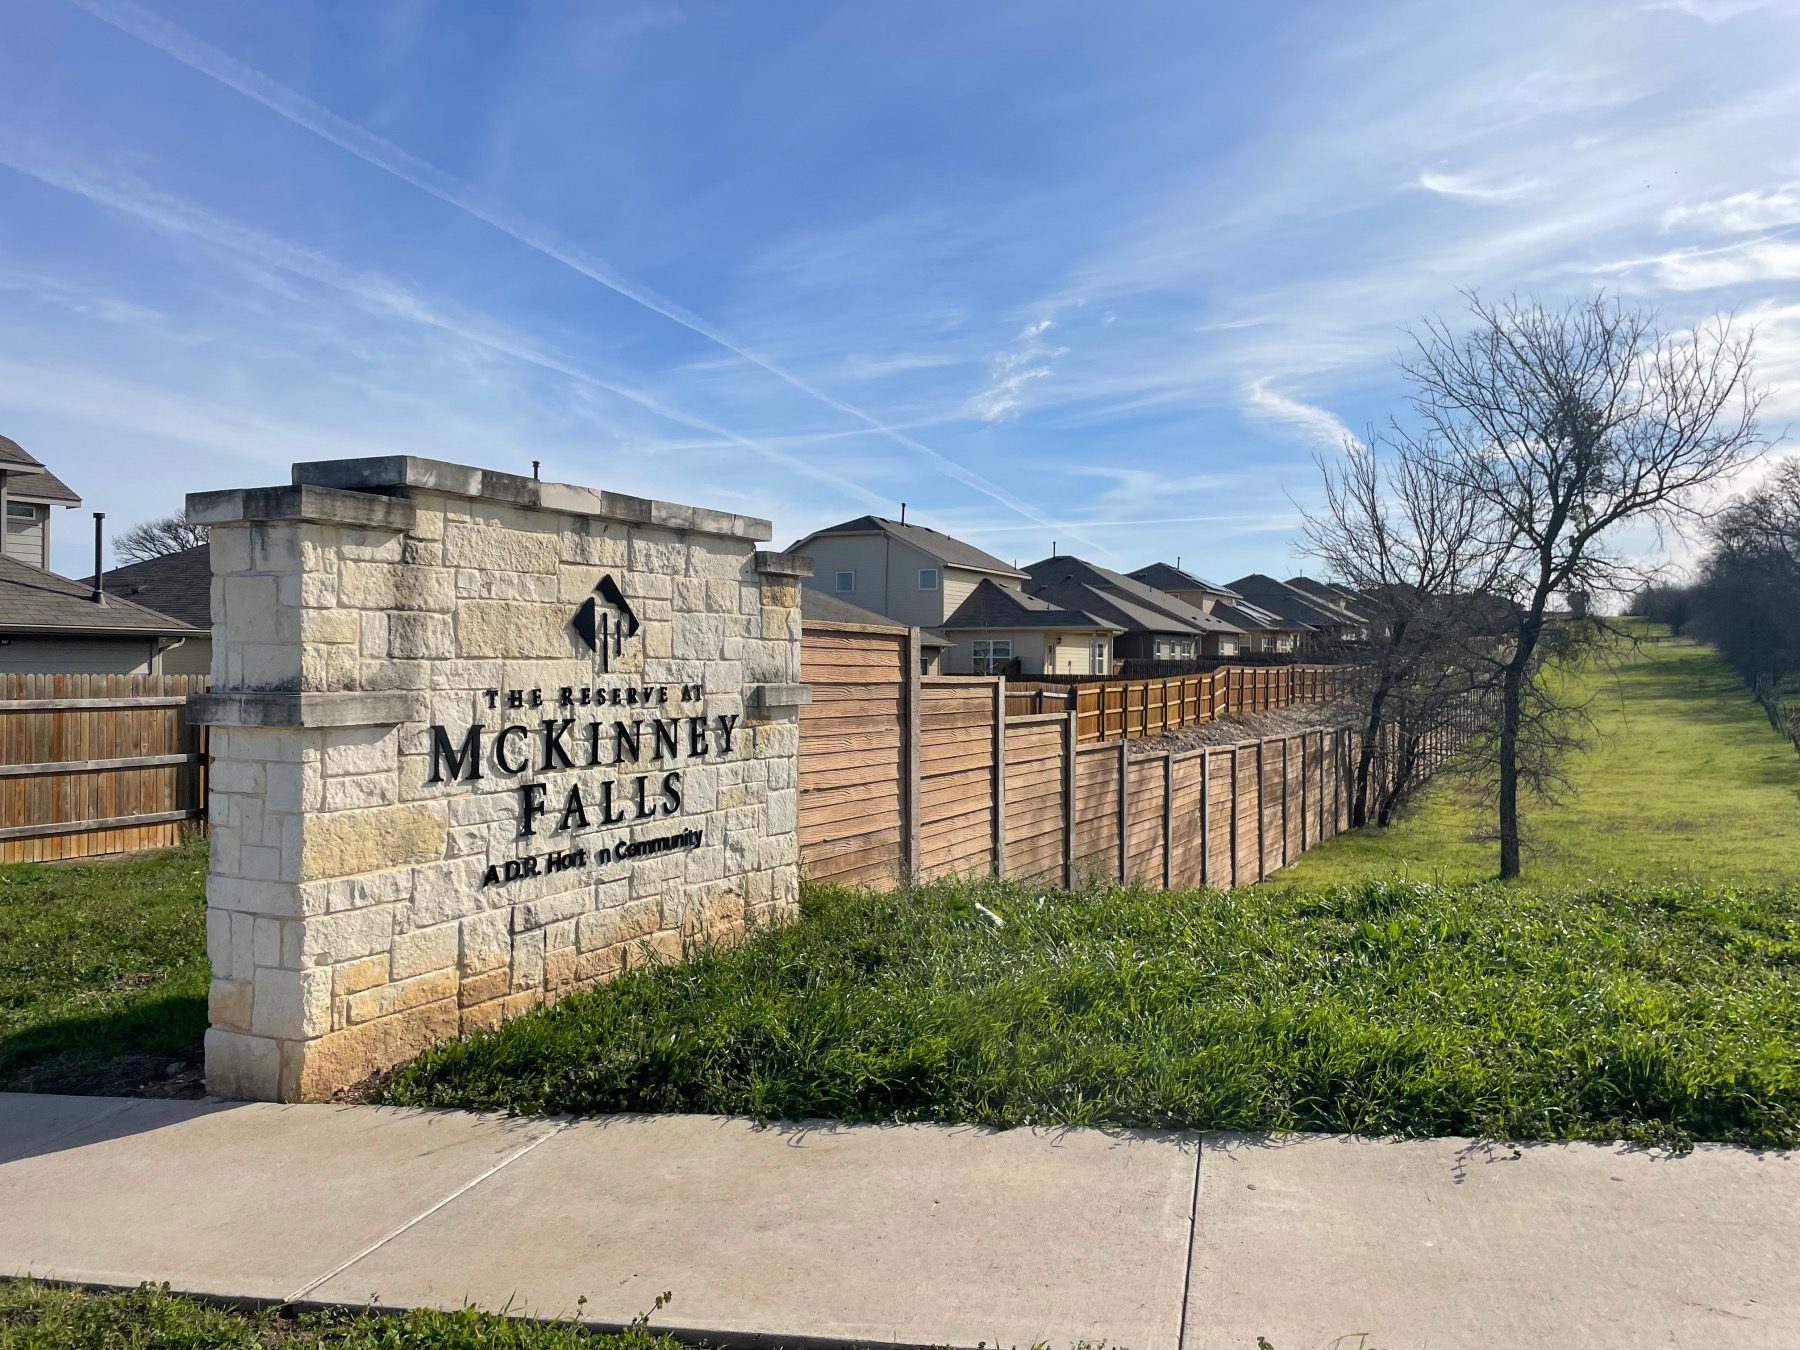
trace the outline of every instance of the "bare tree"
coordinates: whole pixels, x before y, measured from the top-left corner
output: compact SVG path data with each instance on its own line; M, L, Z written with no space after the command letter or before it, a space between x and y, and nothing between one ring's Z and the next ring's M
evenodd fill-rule
M186 550L207 542L208 530L206 526L190 524L180 513L141 522L126 529L116 536L113 542L114 555L122 562L140 562Z
M1385 825L1396 802L1414 785L1422 747L1451 724L1457 710L1480 685L1487 672L1468 658L1488 611L1470 598L1487 594L1500 566L1492 504L1466 485L1433 472L1433 459L1415 438L1397 425L1365 445L1349 441L1339 458L1318 458L1326 495L1323 508L1305 515L1302 547L1339 581L1359 593L1371 622L1370 642L1357 666L1357 688L1366 709L1352 797L1352 825L1367 825L1372 815Z
M1648 575L1620 537L1621 527L1639 525L1662 529L1693 515L1704 493L1764 450L1756 415L1760 396L1751 383L1753 337L1719 316L1693 329L1662 330L1654 312L1599 295L1558 310L1515 298L1494 305L1469 296L1469 330L1457 333L1442 319L1427 321L1401 366L1413 385L1412 406L1424 468L1454 496L1476 499L1485 546L1499 562L1491 586L1505 602L1502 639L1472 650L1491 662L1500 690L1493 749L1501 877L1520 874L1519 791L1521 778L1543 770L1566 726L1568 712L1538 675L1552 649L1580 641L1580 626L1552 623L1558 597L1632 592Z

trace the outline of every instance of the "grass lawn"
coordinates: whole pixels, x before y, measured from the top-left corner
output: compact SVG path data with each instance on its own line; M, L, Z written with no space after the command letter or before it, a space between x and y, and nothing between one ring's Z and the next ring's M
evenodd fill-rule
M1524 804L1524 880L1568 884L1619 878L1771 885L1800 885L1800 757L1712 650L1669 639L1621 649L1614 668L1589 667L1572 677L1596 725L1590 746L1566 762L1571 787L1559 802ZM1312 850L1275 877L1277 883L1307 886L1399 874L1433 881L1492 877L1498 864L1492 812L1478 809L1462 786L1446 781L1429 789L1387 830L1342 835Z
M19 864L0 866L0 1090L133 1091L149 1085L159 1091L197 1090L199 1045L205 1028L208 971L204 933L205 842L197 839L180 849L117 861L57 865Z
M424 1311L375 1316L347 1311L239 1311L173 1295L149 1285L130 1292L99 1294L23 1281L0 1280L0 1350L92 1350L96 1347L116 1347L120 1350L383 1350L681 1350L675 1341L637 1327L615 1335L593 1332L568 1324L531 1322L470 1310L454 1313Z
M1660 643L1628 655L1615 675L1587 672L1604 738L1570 767L1580 796L1529 817L1535 846L1522 884L1470 881L1494 870L1493 846L1471 841L1476 819L1442 791L1384 836L1334 840L1266 886L1231 895L1102 890L1070 896L995 883L945 884L894 898L812 889L798 924L675 966L648 969L426 1055L387 1084L388 1101L539 1112L694 1111L768 1116L1579 1138L1800 1144L1800 761L1708 651ZM998 929L978 915L977 901L1004 918Z
M1305 891L1047 894L1002 884L942 885L891 897L813 890L799 923L677 965L646 968L498 1028L430 1051L387 1084L389 1102L539 1112L716 1112L766 1117L1434 1134L1800 1144L1800 888L1780 893L1619 885L1571 893L1486 883L1453 887L1393 881ZM998 929L979 916L977 900L1003 917Z

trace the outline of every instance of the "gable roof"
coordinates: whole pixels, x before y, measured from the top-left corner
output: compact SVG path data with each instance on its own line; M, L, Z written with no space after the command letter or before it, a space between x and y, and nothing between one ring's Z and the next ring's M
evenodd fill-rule
M803 621L831 624L841 624L904 633L909 626L843 600L833 594L809 587L801 587L800 596ZM944 648L956 645L939 631L921 628L921 646Z
M1253 603L1284 618L1297 621L1314 628L1336 630L1362 622L1289 585L1264 574L1249 574L1229 584Z
M1081 629L1111 632L1121 631L1082 609L1066 607L1046 598L1025 593L984 578L944 623L945 630L990 629Z
M1036 584L1030 588L1034 594L1045 595L1073 585L1098 599L1079 607L1125 621L1128 630L1185 634L1226 634L1240 632L1234 625L1136 579L1070 555L1056 555L1027 566ZM1094 608L1094 603L1105 604L1112 612Z
M1365 617L1354 605L1366 603L1345 588L1329 582L1322 582L1302 575L1287 579L1285 584L1328 608L1335 609L1358 621L1366 621Z
M69 634L96 633L183 636L202 635L206 631L119 596L108 596L104 605L93 602L91 584L78 582L12 558L0 557L0 630Z
M822 536L875 534L884 535L908 544L947 566L1020 578L1024 575L1017 568L961 540L927 527L868 515L816 531L794 544L790 551L803 551L806 544Z
M1156 562L1129 573L1130 577L1158 590L1169 592L1180 590L1198 590L1214 592L1224 596L1233 596L1237 594L1229 588L1213 583L1177 567L1163 562Z
M1289 619L1246 600L1219 601L1215 606L1214 613L1220 614L1246 631L1261 630L1284 632L1310 631L1310 625L1293 619Z
M8 494L23 499L64 502L71 506L80 505L80 497L16 442L5 436L0 436L0 472L6 473Z
M108 594L127 598L197 627L210 629L212 624L210 545L204 543L185 550L114 568L102 574Z

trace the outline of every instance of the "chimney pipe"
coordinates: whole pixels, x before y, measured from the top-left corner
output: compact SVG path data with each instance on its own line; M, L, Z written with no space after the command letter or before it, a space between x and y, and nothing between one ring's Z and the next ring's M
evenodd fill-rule
M540 460L535 459L532 461L533 475L534 480L540 479Z
M93 515L94 521L94 587L92 597L94 603L102 605L106 604L103 576L103 524L105 512L95 511Z
M906 521L907 504L903 501L900 505L900 523L904 525Z

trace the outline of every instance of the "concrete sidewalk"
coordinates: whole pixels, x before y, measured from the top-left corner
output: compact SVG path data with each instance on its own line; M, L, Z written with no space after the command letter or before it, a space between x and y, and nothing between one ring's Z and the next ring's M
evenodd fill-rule
M672 1291L652 1326L733 1342L1067 1346L1085 1338L1137 1350L1251 1348L1260 1334L1280 1350L1306 1350L1363 1332L1379 1347L1793 1346L1800 1343L1800 1272L1793 1217L1800 1212L1800 1157L1708 1147L1678 1159L1593 1145L1491 1146L1460 1140L1389 1142L1306 1136L1274 1141L1213 1135L814 1125L755 1127L743 1121L680 1116L551 1121L364 1108L0 1095L0 1273L115 1285L165 1279L177 1290L238 1298L400 1306L476 1304L542 1316L575 1315L598 1324L623 1324Z

